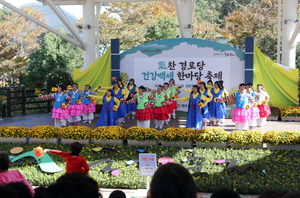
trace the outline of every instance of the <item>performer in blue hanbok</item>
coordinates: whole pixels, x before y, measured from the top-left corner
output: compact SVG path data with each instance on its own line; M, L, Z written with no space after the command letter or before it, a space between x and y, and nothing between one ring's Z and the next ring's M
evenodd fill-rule
M127 88L129 92L129 94L127 100L127 115L128 113L127 118L130 119L135 119L136 111L136 102L134 102L133 97L134 99L134 95L138 93L138 88L135 84L135 83L134 79L130 79L128 85L127 84Z
M214 125L219 126L219 124L223 119L226 114L226 106L224 96L225 98L225 93L224 88L220 82L218 81L214 83L214 88L211 89L211 94L213 95L213 99L211 102L209 112L210 110L210 117L211 115L210 121L210 125Z
M109 89L105 94L105 96L99 96L91 95L91 97L98 100L102 100L103 103L101 112L96 126L115 126L116 124L116 112L118 108L120 103L118 99L117 98L112 96L113 92L113 91Z
M175 99L178 101L189 101L187 119L186 124L186 128L201 129L203 126L203 121L202 108L208 103L209 99L210 98L208 98L202 94L200 92L198 85L194 85L190 94L185 97Z
M199 90L201 94L207 97L208 99L208 104L206 105L202 108L203 120L203 125L206 126L207 126L207 122L208 124L210 117L211 119L209 109L208 105L209 103L213 98L213 97L210 91L206 86L206 83L204 82L200 82L199 86L200 90Z

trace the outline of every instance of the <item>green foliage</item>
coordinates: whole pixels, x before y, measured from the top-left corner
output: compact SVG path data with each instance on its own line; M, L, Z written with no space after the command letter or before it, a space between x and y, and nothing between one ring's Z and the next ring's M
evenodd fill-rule
M12 16L12 10L11 10L8 8L4 6L0 9L0 22L7 20L11 17L9 16Z
M72 44L68 42L60 37L50 32L47 32L41 42L40 47L36 49L31 53L30 58L30 62L29 67L27 70L28 74L25 79L28 86L32 86L35 81L39 80L45 82L48 75L57 69L72 73L74 68L79 68L83 66L82 51ZM60 32L64 33L61 29Z
M262 144L263 142L263 132L259 131L252 131L254 130L248 131L243 131L235 130L237 131L232 131L228 136L228 142L230 142L234 144L247 145L253 145Z
M59 85L64 87L65 90L68 85L72 85L73 83L73 79L70 73L62 70L60 69L56 69L51 72L51 73L47 75L46 81L46 85L48 90L51 90L52 87L57 87Z
M300 132L298 131L269 131L265 133L263 137L263 141L266 143L270 143L274 145L279 145L286 144L290 145L299 144L300 142Z
M276 151L256 149L245 150L239 149L194 148L195 156L201 157L205 157L206 161L201 167L203 172L209 173L208 177L199 176L194 178L198 192L214 192L220 188L224 188L232 190L241 194L259 194L266 189L273 189L283 194L299 190L300 186L298 181L300 176L300 168L298 161L300 151ZM138 166L134 165L129 166L125 165L128 160L137 159L138 155L135 149L144 149L151 153L156 153L158 159L165 156L172 157L175 162L187 167L195 166L195 164L183 163L181 160L191 156L185 149L177 147L158 147L128 146L124 147L120 146L104 146L102 147L114 149L118 152L111 158L114 162L113 167L121 170L120 174L112 177L109 173L105 173L100 170L108 164L101 164L91 169L89 175L97 181L102 188L119 188L140 189L146 187L146 178L139 176ZM31 163L34 158L27 158L24 164L16 162L11 165L10 169L18 169L33 186L48 185L54 182L60 176L64 174L63 172L52 174L43 173L36 165ZM222 159L238 159L238 166L253 163L259 166L260 163L265 162L267 167L265 174L258 170L248 170L243 175L236 171L229 173L225 172L226 164L216 165L214 161ZM91 148L96 148L100 145L85 145L81 155L85 157L89 164L105 157L107 153L92 152ZM24 147L24 152L32 150L41 144L2 143L0 146L0 151L8 152L11 148L19 146ZM43 144L43 148L62 150L69 153L69 145ZM49 154L52 158L61 168L65 168L65 161L62 157L53 154Z
M168 17L161 18L154 24L148 27L145 36L146 42L149 42L157 40L161 40L165 39L176 38L178 35L178 25L176 20L174 17L166 16Z

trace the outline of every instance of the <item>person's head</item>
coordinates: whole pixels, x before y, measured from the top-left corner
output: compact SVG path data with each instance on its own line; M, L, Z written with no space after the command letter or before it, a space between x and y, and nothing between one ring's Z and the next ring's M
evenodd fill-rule
M223 89L223 87L221 83L219 82L221 81L216 81L214 84L215 89L216 88Z
M213 81L212 80L208 80L207 83L207 85L213 86Z
M64 86L60 85L58 85L57 88L58 93L60 93L64 91Z
M91 87L90 85L85 85L85 91L89 91Z
M252 85L253 87L252 83L247 83L246 85L248 86L246 88L248 92L251 92L252 90Z
M240 198L240 197L237 193L230 190L224 189L219 189L218 191L214 192L211 196L211 198Z
M197 94L195 93L200 93L200 90L198 85L193 85L192 88L192 92L190 93Z
M0 173L3 172L7 171L9 168L10 162L8 154L3 152L0 152Z
M114 90L120 89L121 87L119 83L118 82L114 82L113 87Z
M0 192L1 198L18 198L18 196L16 192L10 187L6 185L2 186L0 184Z
M88 176L83 173L75 172L71 172L73 173L67 173L64 175L58 178L55 183L52 184L47 188L47 192L48 198L97 198L102 197L100 193L99 192L99 188L98 184L95 180Z
M33 198L47 198L47 193L46 195L47 188L44 186L40 186L34 189L35 193Z
M75 91L78 89L78 84L76 83L75 82L72 86L72 90Z
M81 152L83 147L81 143L77 141L75 142L73 142L70 146L71 152L73 155L77 155L81 153L79 152Z
M128 83L128 85L132 85L137 86L135 84L135 80L134 79L130 79Z
M150 193L149 197L152 198L163 198L167 197L178 198L196 198L196 186L194 181L191 175L187 169L182 166L178 164L172 163L168 163L158 168L154 175L150 185Z
M245 83L241 83L240 85L239 83L239 91L242 92L246 91L246 84Z
M300 191L296 191L296 192L289 193L284 196L283 198L300 198Z
M265 190L258 198L280 198L282 197L279 192L278 192L274 190L268 189L269 190Z
M163 86L162 85L158 85L157 89L157 93L161 93L163 89Z
M141 86L137 89L139 90L139 94L141 94L141 95L147 91L147 89L143 86Z
M118 83L120 87L124 86L124 83L123 83L121 78L119 78L117 79L117 83Z
M206 89L205 90L207 89L206 84L206 83L202 81L199 85L200 89L202 90Z
M12 183L8 183L7 186L8 186L14 190L19 198L32 198L32 195L30 190L27 185L26 185L22 182L10 182Z
M106 91L105 95L106 97L110 97L114 94L112 94L112 90L110 89Z
M257 84L257 91L260 92L264 90L264 88L262 84Z
M165 82L163 85L164 90L167 90L169 87L169 83Z
M169 85L172 86L176 85L175 84L175 80L174 79L170 79L169 81Z
M109 198L126 198L126 196L124 192L120 190L114 190L109 196Z
M224 82L225 81L222 80L218 81L222 86L224 86Z

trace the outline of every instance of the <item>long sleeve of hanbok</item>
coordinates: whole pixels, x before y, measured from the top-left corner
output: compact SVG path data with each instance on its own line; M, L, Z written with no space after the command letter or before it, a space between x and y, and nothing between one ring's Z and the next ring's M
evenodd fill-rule
M114 102L115 102L117 107L119 107L120 103L120 102L115 96L114 98Z
M187 95L187 96L180 98L176 98L177 101L186 101L190 100L190 95Z

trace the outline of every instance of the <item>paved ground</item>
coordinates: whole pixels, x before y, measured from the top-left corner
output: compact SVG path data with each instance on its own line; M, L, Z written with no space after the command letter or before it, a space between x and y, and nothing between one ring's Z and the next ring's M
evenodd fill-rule
M34 114L30 115L13 117L5 117L0 120L0 126L25 126L29 128L38 125L53 125L53 119L51 118L51 114ZM271 130L300 130L300 122L290 122L272 121L268 121L266 125L262 128L257 128L260 130L265 132ZM146 189L141 189L139 190L123 190L126 194L127 198L133 197L138 198L146 197ZM171 120L169 125L165 125L164 128L171 127L181 127L181 128L185 127L186 119L185 117L178 117L177 119ZM232 123L230 119L225 119L225 123L219 127L229 132L234 130L234 123ZM136 120L127 119L123 125L124 129L125 128L136 125ZM104 198L108 198L110 193L115 189L101 189ZM93 120L92 124L83 124L92 128L96 128L97 118L98 114L95 115L95 120ZM212 195L208 193L198 193L198 198L208 198ZM242 198L255 198L258 196L248 195L242 195ZM154 127L153 120L151 123L151 127ZM181 114L180 116L185 116ZM210 126L208 127L214 127Z

